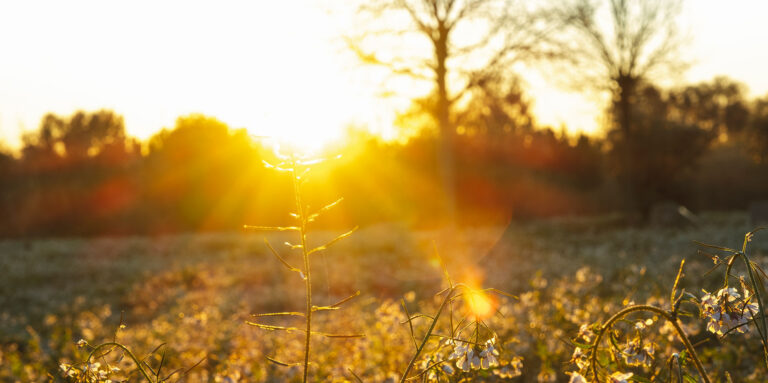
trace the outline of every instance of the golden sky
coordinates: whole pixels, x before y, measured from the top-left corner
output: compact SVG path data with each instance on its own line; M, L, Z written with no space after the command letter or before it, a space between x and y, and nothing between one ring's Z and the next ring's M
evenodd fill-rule
M406 98L381 100L375 85L382 82L382 72L360 69L339 38L351 24L352 10L343 7L350 2L325 0L262 1L130 1L72 0L0 2L0 140L17 147L19 132L35 129L46 111L68 116L77 109L92 110L109 107L124 116L129 133L143 139L162 127L170 127L179 115L197 112L213 116L235 127L247 127L252 134L292 138L309 145L339 136L348 124L368 125L375 131L389 133L395 110L407 106ZM768 2L743 0L731 2L708 0L688 0L681 15L681 28L692 36L685 57L696 64L675 82L704 81L722 73L747 84L753 96L768 94L768 29L764 24ZM564 123L573 130L596 131L601 106L596 100L564 91L546 81L547 76L528 69L526 78L539 122L557 127ZM426 91L421 87L412 87L414 95Z

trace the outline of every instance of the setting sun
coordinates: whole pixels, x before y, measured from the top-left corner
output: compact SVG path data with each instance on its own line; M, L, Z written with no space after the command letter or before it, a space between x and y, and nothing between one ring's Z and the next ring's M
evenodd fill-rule
M115 109L124 115L128 133L144 140L163 127L170 127L177 116L196 112L214 116L234 127L246 127L253 135L268 136L314 148L343 136L349 126L360 126L395 139L394 112L408 109L408 97L419 97L429 92L429 87L385 76L380 70L361 69L353 53L348 50L343 37L353 29L354 9L323 0L305 0L299 5L287 2L256 3L235 1L217 5L179 1L113 4L89 0L79 0L67 3L39 1L7 3L0 7L0 44L6 58L0 65L0 83L0 137L12 148L20 146L19 132L36 129L41 116L48 111L66 115L80 109ZM729 64L723 63L723 56L712 53L707 41L732 50L736 44L726 44L728 29L710 26L719 6L708 3L701 7L683 9L684 25L714 36L692 42L697 64L690 75L698 81L725 71L730 64L738 72L736 78L750 83L750 89L757 95L768 90L768 81L759 69L765 66L765 55L735 57L743 51L728 53ZM595 134L600 132L601 101L559 89L559 84L530 69L526 73L536 115L542 124ZM741 23L745 46L766 36L749 28L756 23ZM399 92L399 98L381 97L382 91L374 88L383 84Z
M341 136L350 125L372 122L374 130L385 108L371 96L375 91L360 87L365 79L350 71L350 54L345 52L333 19L326 17L323 5L312 1L298 7L286 2L264 4L236 2L217 5L179 1L109 4L98 1L48 2L43 11L35 2L7 4L0 8L0 30L3 36L24 36L24 39L0 39L6 60L0 64L0 79L4 85L0 97L0 135L17 146L16 131L35 129L41 116L48 111L66 115L78 109L114 108L124 114L128 133L145 140L162 127L170 127L178 115L201 113L214 116L234 127L245 127L254 135L271 137L314 149ZM70 60L59 60L72 52L79 52Z

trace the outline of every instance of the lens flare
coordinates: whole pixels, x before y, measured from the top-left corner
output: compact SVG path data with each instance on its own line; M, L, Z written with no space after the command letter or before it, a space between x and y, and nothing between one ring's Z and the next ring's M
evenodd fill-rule
M494 299L483 291L474 289L467 292L466 303L469 310L478 320L489 318L495 313L496 307L496 303Z

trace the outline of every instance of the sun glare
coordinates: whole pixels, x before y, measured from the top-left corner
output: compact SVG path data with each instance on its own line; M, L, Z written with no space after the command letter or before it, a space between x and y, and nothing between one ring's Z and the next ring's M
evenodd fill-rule
M466 300L469 310L477 319L485 319L490 317L494 314L496 306L496 302L487 294L481 290L474 290L467 292L468 296Z
M345 121L323 113L323 109L332 109L332 105L322 103L312 108L308 112L294 113L283 113L271 115L263 115L261 120L245 125L246 129L256 138L263 139L278 144L283 148L302 153L311 153L318 152L324 147L342 138Z
M463 280L468 288L465 292L466 296L464 300L467 311L479 320L486 319L494 315L499 302L493 296L487 293L482 289L483 272L470 267L469 269L464 271Z
M175 0L164 4L113 5L81 0L74 3L52 4L46 13L39 14L36 6L17 3L9 10L16 18L0 15L0 31L25 37L0 44L14 59L3 63L0 80L7 92L0 92L0 102L7 110L0 114L0 139L7 138L14 145L21 144L11 135L20 124L24 130L33 130L47 111L66 116L76 110L112 109L124 116L128 133L145 141L162 127L170 127L178 117L195 113L214 117L234 128L246 128L253 136L266 136L306 150L316 150L341 137L350 125L376 125L369 120L384 113L380 100L375 98L366 78L350 69L356 62L351 52L344 51L340 38L343 29L338 20L329 17L318 3L310 1L299 7L280 2L261 4L242 2L212 7ZM77 60L60 60L82 45L100 47L80 52ZM174 28L168 30L167 17L183 9L186 16L175 21ZM95 12L118 13L124 17L97 19L87 16Z

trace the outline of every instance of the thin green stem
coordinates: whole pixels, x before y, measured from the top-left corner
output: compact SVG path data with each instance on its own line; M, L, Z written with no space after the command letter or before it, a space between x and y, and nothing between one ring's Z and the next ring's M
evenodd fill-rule
M758 307L762 324L762 330L755 320L755 324L760 334L763 345L764 353L764 361L768 368L768 339L765 337L768 336L768 327L766 327L766 320L762 298L760 292L760 286L758 286L751 263L745 252L742 252L741 255L746 265L751 283L753 287L754 293L758 303ZM745 242L745 248L746 246L746 240Z
M456 287L451 287L446 294L445 298L442 302L432 322L421 343L414 354L408 365L401 378L400 383L404 383L406 380L410 371L415 363L418 357L426 345L428 341L431 336L440 316L446 305L450 300Z
M300 221L300 226L301 246L304 265L304 271L306 291L306 310L305 314L306 320L305 353L304 357L303 382L307 383L310 349L312 313L312 297L311 274L309 257L306 240L306 230L307 220L302 201L299 182L299 178L296 172L296 161L293 161L291 173L293 180L294 195L298 214Z
M766 324L766 320L763 302L760 294L760 290L763 286L758 284L758 279L755 278L755 273L751 262L746 254L748 243L756 232L766 229L766 227L759 227L745 235L740 255L742 256L747 267L751 283L755 292L755 296L758 302L758 307L762 321L762 331L755 320L755 324L760 334L763 345L764 355L764 362L768 369L768 325Z
M750 260L746 253L747 240L745 239L741 252L736 252L727 263L725 277L725 286L727 289L729 275L737 257L741 257L745 264L748 274L758 305L759 315L761 320L760 324L753 318L756 327L762 341L764 352L764 362L768 369L768 324L766 320L763 301L760 291L761 286L759 286Z
M689 339L675 317L669 312L657 307L648 305L634 305L625 308L615 314L604 323L601 327L592 346L592 351L590 355L590 368L596 383L600 383L598 372L597 354L598 348L604 334L612 327L614 323L620 320L625 316L632 313L642 311L654 313L659 315L672 324L675 329L678 336L683 343L688 353L693 360L698 373L705 383L710 383L706 371Z
M137 357L125 346L119 343L115 342L109 342L98 345L89 353L85 363L90 364L91 359L96 352L97 351L103 348L110 347L116 347L122 349L135 364L140 372L148 382L152 383L153 381L149 374L145 371Z

